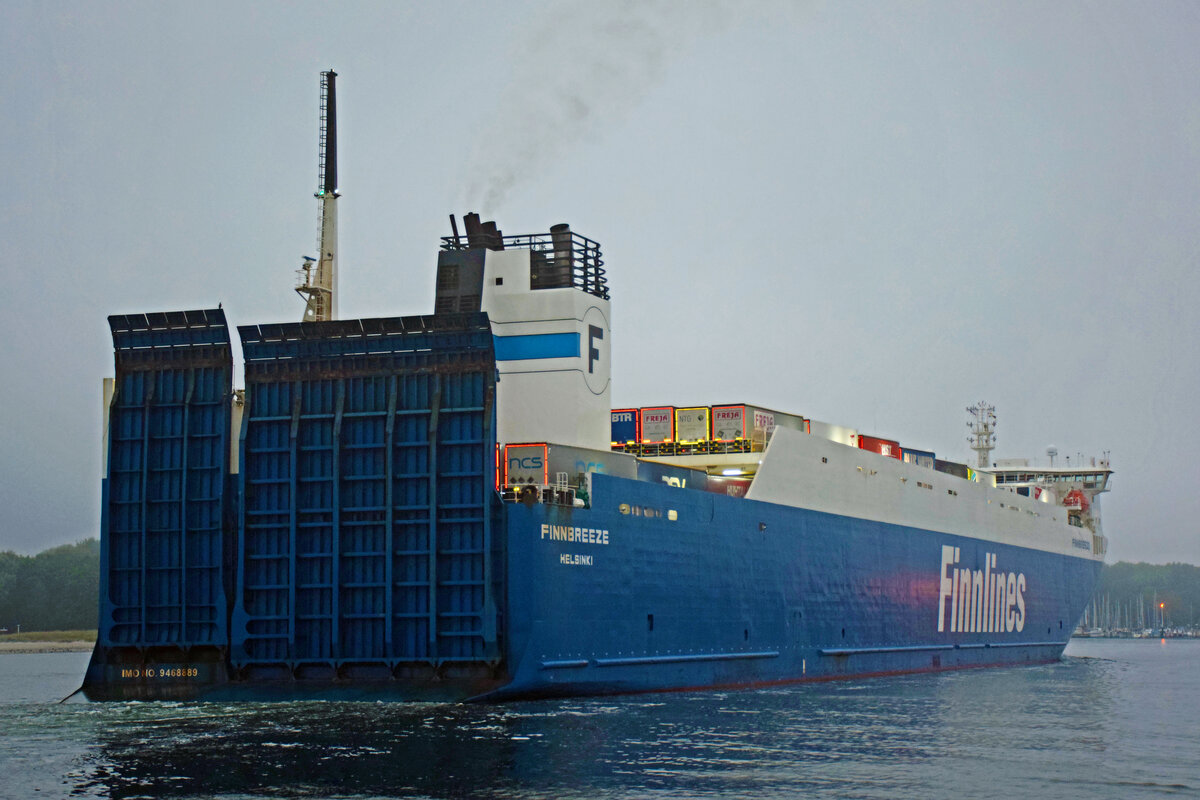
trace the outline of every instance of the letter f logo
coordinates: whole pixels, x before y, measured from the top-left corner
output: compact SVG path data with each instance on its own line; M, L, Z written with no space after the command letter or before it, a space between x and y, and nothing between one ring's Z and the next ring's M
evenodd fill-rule
M603 331L599 326L589 325L589 349L588 353L589 359L589 375L594 372L593 368L594 364L600 357L600 353L595 344L598 340L603 340Z

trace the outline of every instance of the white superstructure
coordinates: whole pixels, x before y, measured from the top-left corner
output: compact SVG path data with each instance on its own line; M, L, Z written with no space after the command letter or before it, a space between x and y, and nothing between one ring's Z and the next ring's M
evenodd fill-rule
M609 446L611 316L609 301L570 287L528 291L531 252L527 250L488 251L484 266L482 309L488 313L494 337L499 375L497 390L498 440L505 443L545 441L604 450Z
M601 450L609 449L611 310L598 244L571 231L567 225L555 225L548 234L505 236L490 222L482 223L474 213L465 216L467 237L449 236L439 257L436 313L486 312L492 329L499 380L497 384L497 441L502 444L542 442Z
M1027 497L989 485L990 481L964 479L857 448L852 448L823 438L784 429L776 431L764 454L746 498L919 528L1076 556L1087 555L1102 560L1105 548L1102 535L1071 525L1069 508Z

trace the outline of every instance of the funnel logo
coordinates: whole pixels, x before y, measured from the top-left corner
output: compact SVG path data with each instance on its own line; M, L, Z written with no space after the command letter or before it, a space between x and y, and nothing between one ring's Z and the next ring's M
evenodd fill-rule
M588 359L589 357L588 370L589 374L593 374L595 363L600 357L600 352L596 346L596 342L604 338L602 329L594 325L589 325L589 340Z
M583 377L590 392L596 395L602 395L607 391L610 377L610 369L608 361L609 343L608 324L604 314L599 307L591 306L584 315L580 329L581 343L586 343L585 357L579 361Z
M942 546L937 628L939 632L949 632L990 633L1022 632L1026 621L1026 608L1024 595L1027 579L1023 573L1005 572L997 570L997 556L993 553L984 553L984 569L959 568L960 547Z

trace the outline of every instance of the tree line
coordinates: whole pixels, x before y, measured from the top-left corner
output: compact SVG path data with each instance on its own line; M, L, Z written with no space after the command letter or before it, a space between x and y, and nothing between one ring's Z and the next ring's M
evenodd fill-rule
M34 556L26 556L11 552L0 552L0 629L31 631L93 629L97 623L98 609L100 545L97 539L92 538L73 544L51 548ZM1116 614L1148 616L1157 602L1163 603L1164 620L1168 626L1183 627L1200 626L1200 567L1182 563L1158 564L1119 562L1103 569L1094 597L1097 613L1107 607L1109 618Z
M73 544L51 548L33 556L25 556L9 551L0 553L0 629L28 631L67 630L91 630L97 627L100 547L97 539L92 538Z

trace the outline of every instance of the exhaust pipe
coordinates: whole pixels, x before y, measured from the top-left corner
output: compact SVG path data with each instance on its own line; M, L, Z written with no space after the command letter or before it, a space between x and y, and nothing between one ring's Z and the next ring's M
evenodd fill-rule
M556 288L573 286L574 258L572 235L569 224L565 223L553 225L550 230L554 253L553 266L549 268L545 285Z

